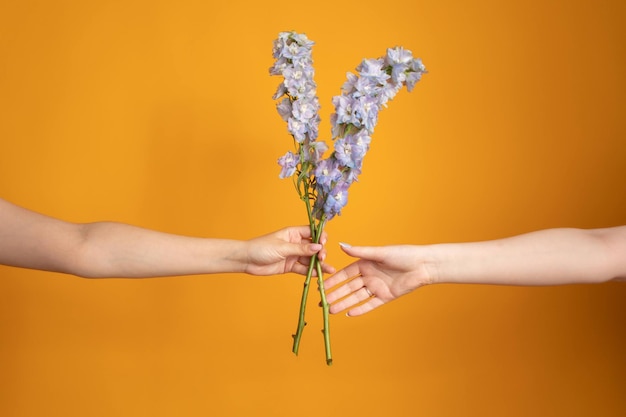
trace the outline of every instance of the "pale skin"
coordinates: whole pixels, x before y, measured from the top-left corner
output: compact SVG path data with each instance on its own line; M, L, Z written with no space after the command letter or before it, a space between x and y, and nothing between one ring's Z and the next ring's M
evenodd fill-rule
M326 280L327 300L331 304L330 312L334 314L345 311L348 316L361 315L405 295L422 286L442 283L535 286L600 283L612 281L626 281L626 226L597 229L560 228L543 230L492 241L426 245L366 246L353 246L342 244L342 249L349 255L359 259Z
M319 244L311 243L309 226L287 227L272 233L248 240L238 240L191 237L165 233L116 222L72 223L43 215L0 199L0 264L17 267L64 273L87 278L142 278L223 273L244 273L254 275L272 275L288 273L306 274L310 257L317 253L322 261L326 255L323 246L327 235L322 236ZM330 273L336 271L331 266L323 264L323 272Z

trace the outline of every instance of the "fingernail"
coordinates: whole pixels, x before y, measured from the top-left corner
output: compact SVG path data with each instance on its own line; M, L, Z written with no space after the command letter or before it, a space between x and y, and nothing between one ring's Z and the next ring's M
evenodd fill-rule
M351 246L350 244L342 242L340 242L339 245L343 248L350 248Z
M346 312L346 317L351 317L349 313L350 312Z

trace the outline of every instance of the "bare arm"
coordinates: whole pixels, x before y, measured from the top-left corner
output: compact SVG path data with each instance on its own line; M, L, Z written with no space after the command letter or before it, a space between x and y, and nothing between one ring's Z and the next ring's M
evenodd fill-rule
M512 285L552 285L601 282L626 280L626 226L610 228L589 230L566 228L544 230L492 241L415 246L408 245L377 247L344 247L347 254L361 258L325 281L327 288L336 287L326 298L332 303L331 313L348 309L350 315L362 314L427 284L442 283ZM366 300L366 304L356 305Z
M270 275L290 272L305 273L308 257L319 252L323 258L322 245L310 243L308 227L289 227L267 235L246 241L190 237L164 233L115 222L101 222L82 224L70 223L30 211L0 199L0 264L72 274L84 277L144 277L239 272L257 275ZM329 266L325 266L326 273L334 270Z
M595 283L626 279L626 226L610 228L585 230L569 228L543 230L503 239L484 242L440 245L435 247L434 251L439 259L433 278L434 282L518 285L551 285L585 283Z

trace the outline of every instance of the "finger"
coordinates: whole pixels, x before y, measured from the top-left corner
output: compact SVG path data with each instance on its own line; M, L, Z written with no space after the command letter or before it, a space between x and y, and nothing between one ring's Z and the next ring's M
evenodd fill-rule
M327 302L332 303L348 295L357 291L363 287L363 282L362 277L358 276L353 279L344 283L336 288L328 287L325 281L325 288L332 290L327 293Z
M310 243L303 245L299 245L300 247L304 246L304 251L303 255L312 255L319 252L323 249L323 245L318 243Z
M343 243L339 245L343 251L349 255L353 257L370 260L377 262L382 262L384 259L384 247L366 246L352 246L348 244Z
M336 272L336 268L333 266L329 264L322 262L321 265L323 274L324 273L329 274L333 274ZM311 259L309 258L311 257L299 257L297 261L299 264L304 265L307 269L310 264ZM315 268L314 270L314 274L316 272Z
M294 263L290 269L290 273L291 272L301 275L306 275L308 271L308 266L303 265L299 263Z
M331 265L324 263L322 263L322 269L323 273L332 274L333 274L336 272L336 268Z
M324 245L327 243L327 238L328 236L327 232L323 231L321 237L320 235L319 244L320 242L323 246Z
M311 262L311 257L313 256L302 256L298 257L297 261L302 264L308 266Z
M336 286L343 282L348 280L360 274L360 269L358 263L355 262L340 270L330 277L325 280L325 284L327 288L331 288Z
M350 309L352 309L356 306L371 297L370 296L362 285L361 282L361 287L357 290L350 292L348 296L338 301L330 306L330 313L335 314Z
M307 275L309 270L309 265L305 265L297 262L295 263L294 263L290 269L290 271L300 275ZM317 272L315 268L313 268L311 276L313 277L317 277Z
M317 258L321 261L324 261L326 257L327 252L326 251L323 247L317 254Z
M317 250L318 256L320 259L324 259L326 255L326 248L325 250L324 246L326 243L326 239L323 235L319 240L317 244L320 245L318 250ZM301 241L302 244L313 244L312 239L310 238L302 238ZM313 247L317 248L318 246Z
M373 297L364 303L356 307L349 310L346 314L349 317L355 317L366 313L371 311L376 308L381 306L386 303L378 297Z
M300 225L302 226L293 226L289 228L299 234L301 238L306 239L310 239L311 237L311 230L310 226L304 225Z
M299 262L305 265L309 265L311 261L312 256L315 255L315 252L311 254L307 254L298 257L298 262ZM323 252L321 251L317 253L317 259L322 262L325 260L319 255Z
M310 265L310 258L306 257L302 257L295 262L287 264L288 271L303 275L307 275ZM332 266L328 264L321 263L322 273L332 274L336 272L336 269ZM312 268L312 276L317 276L317 268Z
M310 257L319 252L323 248L321 244L317 244L308 242L310 243L286 243L281 247L280 254L284 257L296 256L299 257Z

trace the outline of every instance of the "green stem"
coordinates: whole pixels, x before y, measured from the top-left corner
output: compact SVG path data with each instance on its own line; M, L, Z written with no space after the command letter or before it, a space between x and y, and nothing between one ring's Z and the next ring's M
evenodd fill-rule
M293 341L292 352L298 356L300 342L305 325L306 327L305 314L306 306L310 284L313 269L317 259L317 255L313 255L311 259L305 280L303 289L301 299L297 329L296 333L292 336L294 340Z
M311 260L305 281L301 299L297 331L293 336L294 340L292 349L293 353L297 355L304 328L306 326L305 317L305 313L313 268L316 269L318 280L318 289L320 293L323 316L323 327L322 332L324 336L324 340L326 360L327 365L332 365L332 357L330 337L329 318L329 305L326 299L322 268L322 264L315 254ZM322 222L318 227L313 236L313 242L318 243L322 233L324 224Z
M306 325L305 317L306 307L312 274L314 269L316 270L323 314L323 330L325 347L326 361L327 365L332 365L332 358L330 341L329 318L329 305L326 299L321 262L316 254L311 257L304 284L301 298L298 322L296 333L292 335L293 341L292 352L298 356L300 343L304 328ZM301 172L296 183L296 187L307 209L307 214L311 231L311 239L313 243L319 243L326 220L324 215L318 224L313 217L311 205L311 197L309 190L311 184ZM308 172L304 168L302 172Z
M292 335L293 341L292 352L296 355L298 355L300 342L302 337L303 330L306 325L305 317L306 307L310 285L311 278L313 270L318 263L317 260L317 253L311 257L304 284L300 304L298 323L296 333ZM309 185L307 181L299 181L303 188L302 190L298 187L298 191L307 208L307 213L311 230L311 238L314 243L319 243L319 237L316 232L315 225L313 220L311 207L309 197L308 199Z
M322 310L323 312L323 329L326 358L327 365L332 365L332 358L330 337L329 320L329 305L326 299L322 269L321 263L317 260L316 265L318 277L318 288L320 293ZM320 235L323 225L323 223L320 228Z

